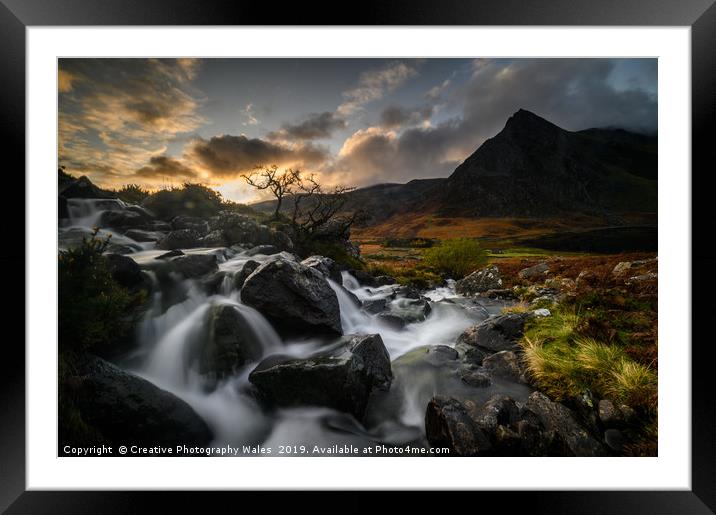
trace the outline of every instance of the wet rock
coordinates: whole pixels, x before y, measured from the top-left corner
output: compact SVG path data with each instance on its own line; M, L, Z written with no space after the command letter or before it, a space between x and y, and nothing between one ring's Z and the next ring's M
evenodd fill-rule
M248 260L239 271L235 273L234 278L234 288L238 290L242 288L247 277L257 269L261 265L256 261L252 260Z
M210 295L215 295L221 293L227 279L231 275L225 271L218 271L213 274L207 278L202 281L203 286L205 291ZM233 285L233 280L229 283Z
M199 240L199 245L202 247L227 247L227 241L222 231L215 230L211 231Z
M209 220L209 229L222 231L229 245L239 244L251 246L264 245L272 245L281 250L293 250L293 244L290 238L283 232L277 231L259 223L251 217L242 214L225 211Z
M486 357L490 354L479 347L474 347L464 342L460 342L456 344L455 348L459 353L462 359L467 363L474 365L481 365Z
M75 401L85 422L92 427L97 428L108 443L116 445L127 444L128 432L131 428L131 439L148 447L153 445L173 446L181 444L206 446L211 442L213 435L206 424L187 403L172 394L157 387L151 383L106 361L96 357L88 357L80 367L81 389Z
M363 301L363 307L364 311L370 314L377 314L385 310L388 301L384 298L380 299L370 299Z
M171 262L173 269L180 273L186 278L195 278L203 276L216 271L218 267L216 256L212 254L191 254L174 258Z
M484 358L482 364L485 369L492 375L498 377L504 377L513 381L526 383L521 368L519 359L515 353L511 351L500 351Z
M458 337L457 344L479 347L488 352L498 352L506 350L519 350L518 340L523 336L525 322L529 315L522 313L509 313L492 317L479 324L472 326L467 329Z
M469 369L460 369L460 377L463 382L471 386L478 387L485 387L490 386L491 382L490 376L480 371Z
M552 401L540 392L533 392L524 407L535 414L543 428L554 433L562 447L561 451L564 455L581 456L603 456L607 454L603 446L595 439L580 425L576 421L570 410L561 404Z
M474 272L462 279L456 282L455 288L458 293L465 295L474 295L491 290L497 290L502 289L502 281L498 267L494 265L491 265Z
M156 231L149 231L141 229L130 229L125 232L125 236L134 240L138 242L155 242L159 241L165 237L164 233Z
M171 258L186 255L181 250L177 249L158 255L155 259L167 259Z
M249 380L257 389L261 398L271 404L287 407L292 406L325 406L353 414L359 420L363 418L368 401L372 393L389 389L393 379L389 355L379 334L347 336L338 344L304 359L299 359L282 356L271 356L259 364L249 375Z
M287 333L299 333L304 332L342 335L339 306L336 294L321 273L309 267L279 257L262 264L246 278L241 290L242 301L258 310L280 329Z
M431 447L438 448L444 447L450 449L450 455L457 456L473 456L490 455L492 447L488 438L477 425L469 415L465 406L458 400L441 396L431 398L426 410L425 421L426 436Z
M514 400L510 396L499 394L494 395L477 410L471 413L473 419L484 434L489 435L493 434L499 425L507 425L515 423L519 420L519 410Z
M115 281L124 287L132 289L145 285L145 278L139 265L131 258L123 255L115 254L106 254L107 264L110 273Z
M206 235L209 231L209 225L207 221L201 218L187 215L178 215L171 219L171 225L174 230L193 230L201 236Z
M367 272L360 270L350 270L350 274L362 285L372 287L377 287L384 286L397 283L393 277L383 275L379 276L374 276Z
M202 246L201 239L201 234L192 229L181 229L179 230L175 230L169 233L161 240L157 244L157 249L171 250L187 248L196 248Z
M391 314L385 313L381 313L376 317L382 322L389 327L394 329L399 330L404 328L406 324L405 320L397 316Z
M246 256L255 256L260 254L263 255L272 255L277 254L282 251L274 245L257 245L244 252Z
M143 226L150 218L145 215L127 209L125 210L109 210L102 213L99 218L98 225L101 227L106 227L115 229L123 232L131 228L137 228Z
M540 262L542 263L523 269L518 272L518 276L522 279L528 279L532 280L539 279L543 278L549 271L549 265L545 262Z
M228 304L211 306L207 316L207 336L199 352L199 373L215 378L222 378L236 371L239 367L255 361L261 358L262 352L261 343L248 320L235 306Z
M388 303L384 315L389 316L396 317L402 320L404 324L419 322L424 321L431 312L431 307L429 301L424 298L413 299L407 298L398 298Z
M331 279L339 285L342 285L342 277L340 268L336 262L332 259L327 257L317 255L313 255L301 261L301 264L315 269L322 273L326 277Z

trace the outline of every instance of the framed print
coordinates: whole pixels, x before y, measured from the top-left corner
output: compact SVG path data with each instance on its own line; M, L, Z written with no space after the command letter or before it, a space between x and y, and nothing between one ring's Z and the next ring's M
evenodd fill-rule
M27 208L8 210L9 249L7 269L25 269L25 348L15 344L4 363L3 394L11 416L3 420L3 504L10 512L127 510L139 490L308 490L393 490L464 490L483 497L521 491L514 499L539 511L698 513L713 510L713 404L707 379L711 352L704 332L709 311L710 255L700 234L708 234L706 167L714 154L706 130L714 114L713 44L716 9L707 2L605 5L587 3L423 5L382 4L339 23L330 9L319 19L290 7L272 16L251 1L199 10L191 2L103 3L3 2L5 147L17 159L8 188ZM118 490L100 497L81 490Z

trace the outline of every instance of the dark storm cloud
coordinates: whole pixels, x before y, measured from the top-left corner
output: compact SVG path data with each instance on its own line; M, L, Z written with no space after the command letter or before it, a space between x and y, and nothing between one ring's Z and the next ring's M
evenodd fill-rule
M321 113L312 113L308 115L300 122L296 124L283 124L280 130L272 132L266 135L270 139L284 139L309 140L330 138L334 131L342 129L346 127L346 122L344 118L333 112L326 111Z
M407 109L403 107L394 105L390 105L383 109L380 114L380 126L389 129L405 126L411 126L418 125L430 119L434 111L434 106L428 105L415 109Z
M196 179L197 175L194 171L185 165L180 161L170 156L155 156L151 157L148 164L137 170L134 174L136 177L153 180L168 178L173 179L191 180Z
M448 174L487 139L502 130L508 117L521 108L527 109L568 130L579 130L594 127L620 127L638 131L655 131L657 126L657 100L654 95L637 87L618 89L609 80L615 66L615 60L597 59L530 59L509 61L475 60L470 80L464 84L448 108L460 114L449 120L427 127L412 127L399 132L386 130L406 125L416 113L397 107L386 108L380 115L379 126L356 132L344 145L336 169L370 181L385 177L392 181L405 181L418 177L430 177Z
M319 164L327 159L327 150L311 144L292 146L270 142L257 138L249 138L244 135L237 136L231 135L222 135L213 137L207 140L200 138L193 141L188 152L188 157L195 160L213 177L231 178L243 172L251 170L258 166L268 165Z

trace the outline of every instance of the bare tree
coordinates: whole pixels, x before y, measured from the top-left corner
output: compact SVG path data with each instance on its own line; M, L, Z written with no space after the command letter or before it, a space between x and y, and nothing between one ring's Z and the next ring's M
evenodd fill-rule
M284 198L293 194L295 190L299 187L302 179L300 170L287 169L281 172L276 164L269 167L258 166L254 172L242 175L248 184L260 190L269 190L277 200L274 215L274 219L278 219Z

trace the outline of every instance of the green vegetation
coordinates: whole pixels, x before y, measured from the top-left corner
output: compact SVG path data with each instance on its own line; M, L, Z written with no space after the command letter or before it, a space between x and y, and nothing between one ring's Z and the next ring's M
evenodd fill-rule
M399 284L413 286L420 289L426 289L435 287L443 283L442 277L420 264L416 266L406 266L392 265L385 263L370 263L365 269L374 276L383 275L393 276Z
M526 329L523 341L524 357L527 368L540 389L553 398L560 400L578 397L584 390L590 390L601 398L606 398L640 409L645 413L656 413L657 380L656 373L650 365L638 362L629 356L619 341L607 341L593 337L588 315L582 315L571 307L559 306L552 311L552 316L531 321Z
M159 218L165 220L170 220L174 217L180 215L194 216L204 218L213 216L224 210L232 211L253 216L259 218L257 214L248 206L223 199L220 193L202 184L194 183L184 183L182 187L160 190L150 194L141 199L142 205L151 211ZM145 192L139 187L130 185L117 192L121 199L126 200L122 195L127 195L127 202L136 203L133 199L137 199Z
M58 392L59 428L61 440L69 444L102 444L102 436L84 421L76 404L76 397L84 394L81 387L81 379L76 370L78 361L87 353L102 353L110 350L131 331L133 319L128 313L144 301L144 293L131 293L113 279L108 268L107 260L103 255L110 238L102 240L96 237L97 231L91 237L85 239L79 247L58 253Z
M129 184L124 186L120 189L115 191L118 198L125 202L132 204L141 204L151 193L147 190L136 184Z
M488 260L488 254L486 250L482 248L477 240L469 238L455 238L442 241L437 245L424 251L423 256L423 263L436 272L444 276L456 279L462 278L477 269L486 264Z
M304 249L302 256L306 257L310 255L321 255L333 259L336 263L344 265L351 269L362 270L365 265L361 260L350 255L344 247L340 243L316 240L311 242L309 248Z
M96 238L96 230L92 238L85 238L79 247L60 252L58 259L58 296L59 342L60 352L99 352L124 336L129 328L130 322L126 316L130 308L143 300L140 294L134 295L114 281L108 269L106 258L102 255L109 242L109 238L103 240Z

